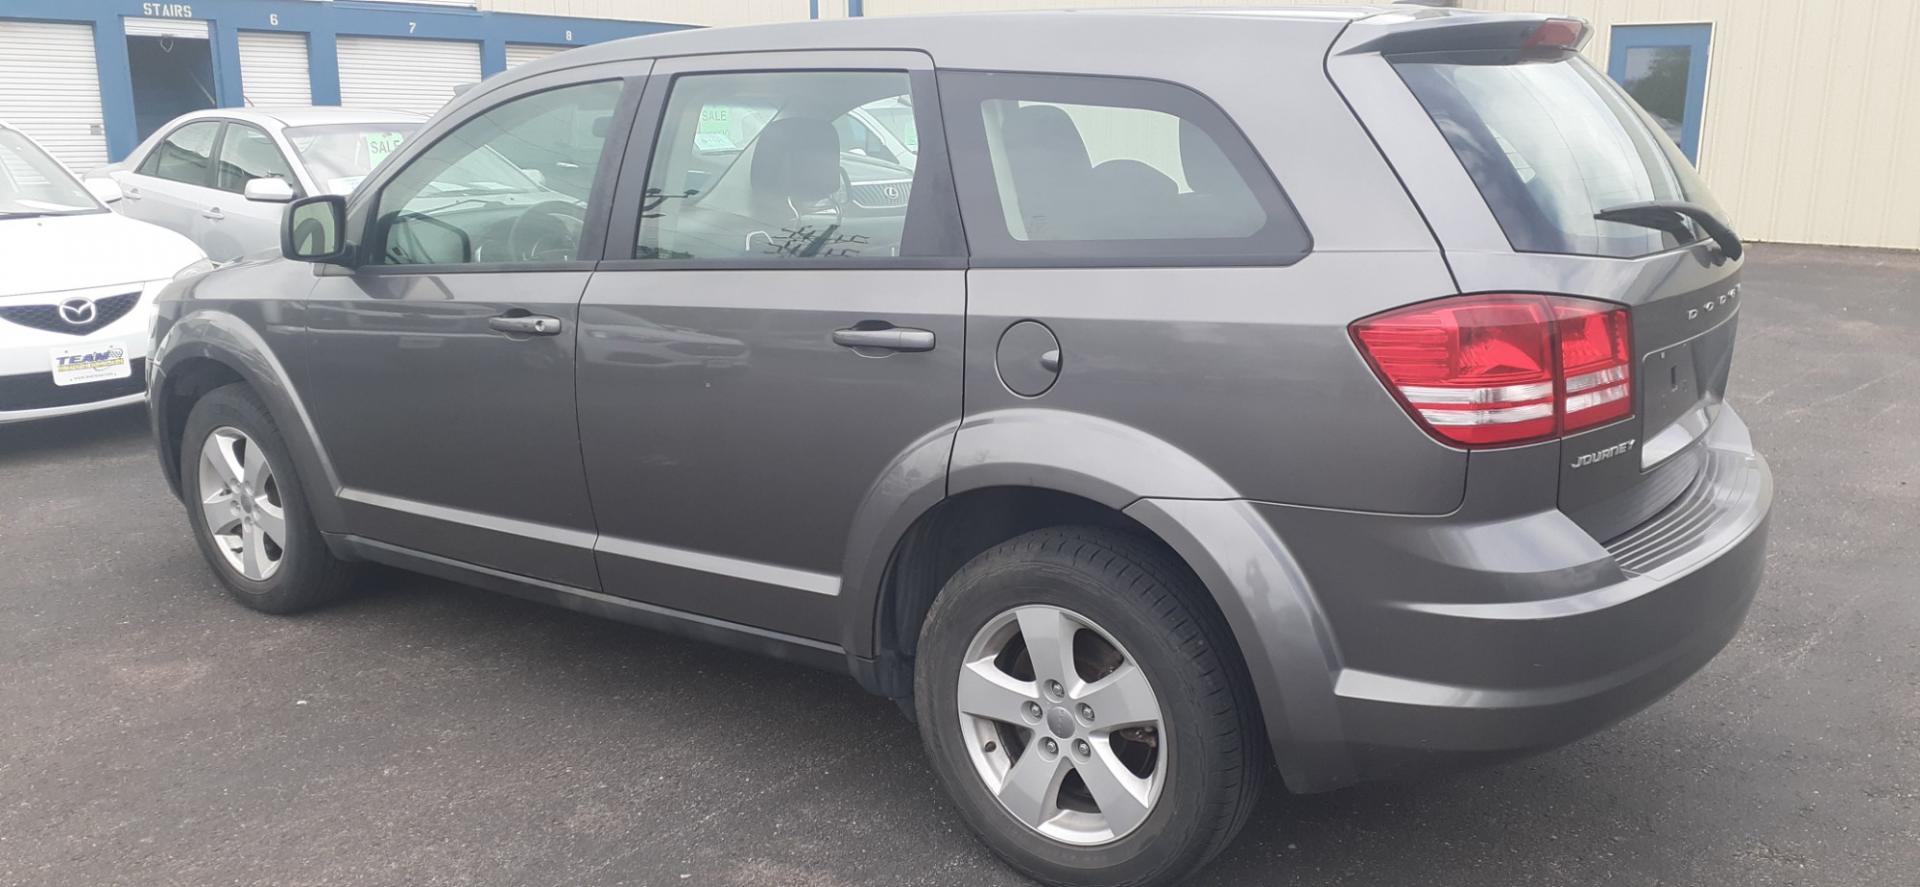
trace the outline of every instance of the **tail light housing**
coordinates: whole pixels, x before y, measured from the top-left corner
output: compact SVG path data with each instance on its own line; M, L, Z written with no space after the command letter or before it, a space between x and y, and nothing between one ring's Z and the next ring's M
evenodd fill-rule
M1617 304L1573 297L1524 294L1475 294L1425 302L1361 319L1350 330L1362 354L1415 421L1442 443L1467 447L1507 446L1547 439L1614 421L1632 415L1632 358L1629 309Z

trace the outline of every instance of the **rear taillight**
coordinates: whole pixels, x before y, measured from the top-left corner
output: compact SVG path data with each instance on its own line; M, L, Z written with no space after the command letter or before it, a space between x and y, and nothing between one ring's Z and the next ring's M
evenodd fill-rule
M1351 331L1363 354L1416 420L1442 442L1477 447L1519 444L1597 425L1632 414L1628 309L1609 303L1571 297L1518 294L1482 294L1441 299L1383 313L1354 323Z

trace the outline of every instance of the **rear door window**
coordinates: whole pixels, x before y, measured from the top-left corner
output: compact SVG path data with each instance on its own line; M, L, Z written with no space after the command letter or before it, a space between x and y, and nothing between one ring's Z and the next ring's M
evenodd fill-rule
M923 197L914 158L856 120L859 109L880 101L911 110L916 90L912 74L903 70L804 70L688 74L674 77L652 152L633 258L656 261L684 260L765 265L770 262L860 264L942 256L958 251L940 235L948 228L936 218L951 212L936 186L933 197Z
M138 169L138 173L164 179L202 186L211 186L212 154L222 121L199 121L182 126L170 134L154 148Z
M1674 235L1639 226L1594 219L1595 213L1625 204L1653 200L1683 200L1703 205L1725 218L1680 151L1615 84L1577 57L1515 62L1509 53L1452 53L1435 56L1408 56L1392 60L1395 68L1434 121L1486 200L1514 249L1518 251L1635 258L1684 245Z
M1195 92L1167 82L1095 76L954 72L939 75L970 245L976 264L1285 264L1303 256L1311 244L1306 229L1263 163L1223 111Z

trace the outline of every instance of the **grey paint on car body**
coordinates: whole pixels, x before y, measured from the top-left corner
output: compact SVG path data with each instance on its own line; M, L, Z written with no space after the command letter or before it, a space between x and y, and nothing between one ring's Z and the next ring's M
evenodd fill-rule
M287 436L320 525L340 551L851 671L879 690L891 656L879 618L903 541L945 502L992 489L1041 489L1086 500L1157 536L1195 572L1233 632L1286 784L1298 792L1551 746L1638 710L1697 668L1737 630L1763 561L1771 476L1708 372L1693 392L1705 420L1656 467L1623 457L1567 470L1567 457L1664 432L1634 417L1561 440L1472 452L1435 441L1407 415L1356 350L1348 325L1379 311L1464 292L1511 291L1596 296L1634 306L1636 341L1685 342L1677 305L1736 284L1738 269L1702 243L1631 261L1515 253L1435 126L1382 58L1353 48L1388 31L1455 19L1454 11L1221 11L877 19L681 32L585 47L499 75L456 99L354 195L348 230L365 230L374 193L451 128L504 99L582 80L617 76L629 84L612 137L641 136L596 188L583 255L552 267L418 269L369 273L276 261L244 264L176 283L162 300L153 382L163 466L178 464L169 381L216 360L259 389ZM1287 264L1207 263L1151 267L968 267L963 255L898 269L645 268L625 259L632 181L644 173L649 122L640 113L675 72L769 65L798 46L854 64L912 68L904 49L943 69L1151 78L1191 89L1226 113L1311 232L1311 250ZM1008 391L995 367L1002 332L1020 322L1043 323L1059 343L1059 377L1038 397ZM866 356L831 343L833 329L875 320L933 332L932 351ZM486 329L485 318L524 305L560 319L563 335L522 342ZM1668 503L1693 503L1670 526Z

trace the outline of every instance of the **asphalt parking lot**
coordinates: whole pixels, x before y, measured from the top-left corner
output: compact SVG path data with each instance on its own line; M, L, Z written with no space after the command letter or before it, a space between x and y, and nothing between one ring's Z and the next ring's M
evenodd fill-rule
M887 702L863 695L851 681L424 578L380 571L351 603L291 620L257 615L227 601L193 546L180 506L165 491L137 409L0 431L0 884L761 885L1021 885L970 839L939 793L913 730ZM1920 316L1920 255L1756 245L1749 266L1732 397L1776 470L1778 494L1767 580L1745 630L1719 659L1667 700L1608 732L1539 758L1461 776L1300 798L1273 791L1236 844L1195 885L1920 885Z

